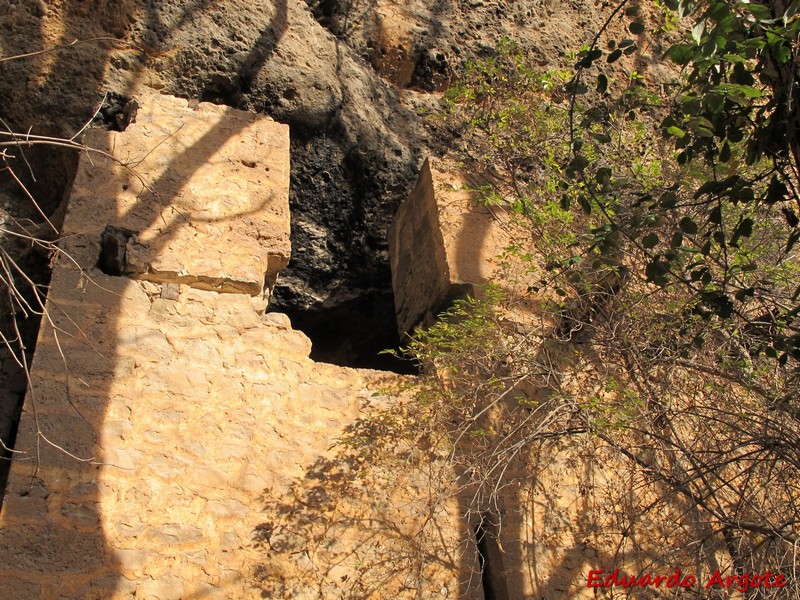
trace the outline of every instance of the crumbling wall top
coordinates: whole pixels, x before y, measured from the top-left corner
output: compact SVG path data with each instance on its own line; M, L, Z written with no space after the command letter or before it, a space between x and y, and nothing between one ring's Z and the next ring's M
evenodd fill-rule
M121 270L131 277L160 282L173 281L208 290L259 294L288 262L290 253L288 192L289 188L289 127L258 115L206 103L190 106L188 101L168 96L143 93L135 95L139 106L135 121L123 132L91 131L87 135L87 144L108 154L88 153L82 157L64 225L64 249L86 269L97 266L102 233L108 225L129 234Z

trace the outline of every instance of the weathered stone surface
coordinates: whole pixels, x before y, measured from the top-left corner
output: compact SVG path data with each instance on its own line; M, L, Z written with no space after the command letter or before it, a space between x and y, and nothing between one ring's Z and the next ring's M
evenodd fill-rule
M41 584L12 576L8 578L4 578L2 586L2 594L9 599L16 598L22 599L25 598L38 598L42 597L42 588Z
M288 249L264 235L257 249L244 240L260 215L235 214L238 208L211 201L205 192L228 194L244 168L226 144L213 145L224 157L206 155L190 146L189 130L212 131L200 146L229 129L215 127L227 112L201 106L197 113L159 125L146 118L124 133L112 134L116 152L128 152L136 161L152 151L136 168L157 174L155 190L172 189L171 196L153 194L130 172L97 158L83 163L64 246L79 263L60 259L54 271L48 305L55 327L43 327L33 366L34 385L23 415L9 483L9 499L0 515L0 547L11 547L0 567L1 581L32 582L31 597L182 598L204 593L227 599L269 597L263 572L282 572L274 581L296 580L298 593L345 585L314 569L317 556L271 557L259 532L291 512L300 485L328 480L325 462L336 439L358 418L363 399L397 379L390 375L313 363L309 358L312 343L282 315L262 313L248 285L262 282L272 254L288 257ZM157 283L101 273L96 269L100 232L107 223L140 231L132 253L143 252L150 265L175 264L177 293L164 294ZM383 506L363 521L370 526L338 530L339 546L319 560L335 565L374 538L387 509ZM237 259L212 275L233 282L223 292L191 287L211 273L209 262L191 257L214 252L228 252ZM301 526L284 526L274 537L275 548L297 555L312 543ZM256 118L235 116L233 130L260 129ZM254 179L246 179L242 198L258 198ZM226 179L218 190L210 179L193 183L196 174ZM166 115L181 103L167 98L166 109L149 113ZM320 491L303 505L317 510ZM241 265L258 265L256 279ZM145 133L139 146L124 140ZM263 160L279 160L271 146ZM303 517L307 522L323 522L327 516ZM454 582L453 573L442 573L440 580ZM358 571L349 569L346 576L354 582ZM266 224L275 216L266 205ZM151 276L142 269L131 276ZM190 201L209 202L207 209Z
M0 566L0 580L5 581L8 573L24 573L23 578L36 579L36 572L55 575L62 574L89 573L103 565L107 558L102 541L90 535L43 522L37 526L12 527L4 526L0 529L0 545L3 549L4 558Z
M184 581L175 575L166 575L160 578L143 581L136 593L145 600L181 600L184 596Z
M390 231L389 246L392 265L398 328L401 334L407 333L420 324L429 325L435 316L453 301L466 295L480 295L480 285L490 282L524 290L535 280L522 261L510 256L500 257L513 242L513 222L500 207L493 211L477 202L474 190L479 186L470 180L470 175L459 172L454 166L428 162L423 165L416 185L409 197L400 207ZM526 311L525 305L511 308L510 318L515 319Z
M66 503L61 506L61 513L64 519L64 523L79 528L97 527L100 517L95 503Z
M259 116L210 104L201 104L190 110L186 100L140 91L136 97L139 107L136 119L124 132L89 132L87 143L111 154L113 159L100 155L85 158L74 185L64 226L65 248L87 270L96 267L100 253L100 237L107 224L132 233L126 247L127 261L123 272L152 281L168 283L180 282L203 289L261 294L266 279L272 281L289 260L288 165L288 127ZM175 287L162 298L176 299Z
M128 573L137 576L141 574L148 563L148 550L140 549L118 549L114 551L114 557L119 566Z
M409 198L401 205L389 232L389 244L398 328L401 334L410 332L419 322L431 319L431 313L445 302L450 292L451 278L439 221L439 215L429 163L425 161L417 183Z

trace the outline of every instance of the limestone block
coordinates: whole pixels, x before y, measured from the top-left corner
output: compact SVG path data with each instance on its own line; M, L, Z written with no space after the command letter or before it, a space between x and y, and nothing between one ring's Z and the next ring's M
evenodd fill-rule
M504 254L517 236L530 236L530 231L516 230L512 219L503 208L482 206L473 190L480 186L480 182L471 181L475 174L464 174L451 165L432 164L427 159L422 167L417 183L407 200L400 206L389 234L389 248L399 333L406 334L419 324L429 325L434 317L457 298L479 295L479 286L489 282L514 287L516 292L527 289L537 278L523 261ZM528 312L526 306L514 307L508 317L517 322L517 316L513 311Z
M123 132L89 131L85 142L114 156L90 155L82 156L64 224L64 248L84 269L93 269L99 261L101 234L107 225L132 232L126 248L128 261L126 272L132 276L157 282L179 282L206 290L243 292L259 296L266 281L271 281L288 262L290 252L288 195L289 177L288 127L263 116L205 103L190 109L186 100L140 91L136 98L139 105L136 121Z
M96 504L92 502L80 503L74 503L70 502L62 505L61 512L65 524L77 528L96 528L100 519Z
M141 575L148 563L149 555L148 550L138 549L118 549L114 551L114 557L117 563L127 572L135 576Z
M450 287L450 273L445 253L429 162L425 160L418 181L410 196L400 207L388 234L393 286L399 333L407 333L422 320L429 311L446 301Z
M98 536L90 535L70 529L42 523L37 526L30 525L25 528L14 528L6 527L0 528L0 545L3 549L3 560L0 566L0 581L8 581L5 571L20 570L29 575L39 572L67 574L85 572L98 567L105 561L105 551L102 540ZM29 543L29 539L37 539L37 544L33 545ZM19 596L22 597L36 598L39 596Z
M137 597L141 597L145 600L180 600L185 597L184 592L184 581L180 578L174 575L166 575L157 579L149 579L144 581L139 587L137 591Z

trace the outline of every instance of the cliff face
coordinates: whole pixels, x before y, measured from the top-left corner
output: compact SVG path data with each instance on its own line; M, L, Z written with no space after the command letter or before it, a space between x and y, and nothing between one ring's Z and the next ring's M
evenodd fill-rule
M170 0L155 5L133 0L113 4L63 0L51 2L5 3L0 9L4 56L62 46L66 48L0 64L3 117L14 130L71 135L95 112L107 90L131 97L140 85L189 99L210 101L270 116L291 126L291 192L293 259L274 292L274 308L287 312L317 340L315 357L358 366L377 366L375 352L396 344L386 233L394 213L415 182L420 162L429 151L445 152L449 133L436 124L427 126L417 114L439 109L435 92L445 86L469 56L487 53L503 35L518 39L542 65L554 66L585 40L599 23L603 6L531 1L515 2L301 2L297 0L230 0L221 4ZM15 168L48 213L56 208L75 171L75 153L33 149L27 153L37 177L35 183L19 162ZM14 184L5 180L9 206L28 207Z

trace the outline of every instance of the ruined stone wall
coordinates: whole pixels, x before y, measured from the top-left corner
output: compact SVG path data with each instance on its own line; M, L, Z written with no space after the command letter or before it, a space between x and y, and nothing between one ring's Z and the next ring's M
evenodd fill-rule
M449 294L452 283L439 221L438 208L429 163L425 160L418 180L408 199L401 205L389 232L389 248L398 327L401 334L408 333L420 322L431 319L431 313L445 302Z
M138 120L123 133L93 132L88 141L104 152L83 154L64 227L61 253L57 257L0 521L0 597L5 598L301 598L392 595L433 597L469 595L462 583L462 563L473 569L475 556L460 546L465 531L449 525L440 538L452 552L425 556L418 535L420 521L432 517L413 510L415 498L424 498L424 481L383 481L368 489L362 464L338 455L332 445L397 378L311 362L309 340L281 314L264 313L268 286L288 259L288 128L265 118L207 104L191 107L184 100L140 93ZM108 224L124 232L122 276L106 275L98 269L102 234ZM434 518L458 523L448 511ZM302 528L324 526L318 536ZM300 522L292 517L310 511Z
M536 300L524 291L536 280L525 262L507 252L508 247L530 234L518 226L502 206L487 206L476 191L480 183L451 164L429 159L424 162L416 185L406 201L400 206L389 234L389 244L398 326L400 333L407 333L420 323L430 325L434 317L454 300L466 295L481 296L481 286L490 283L500 286L513 301L508 306L508 317L518 322L529 321Z

